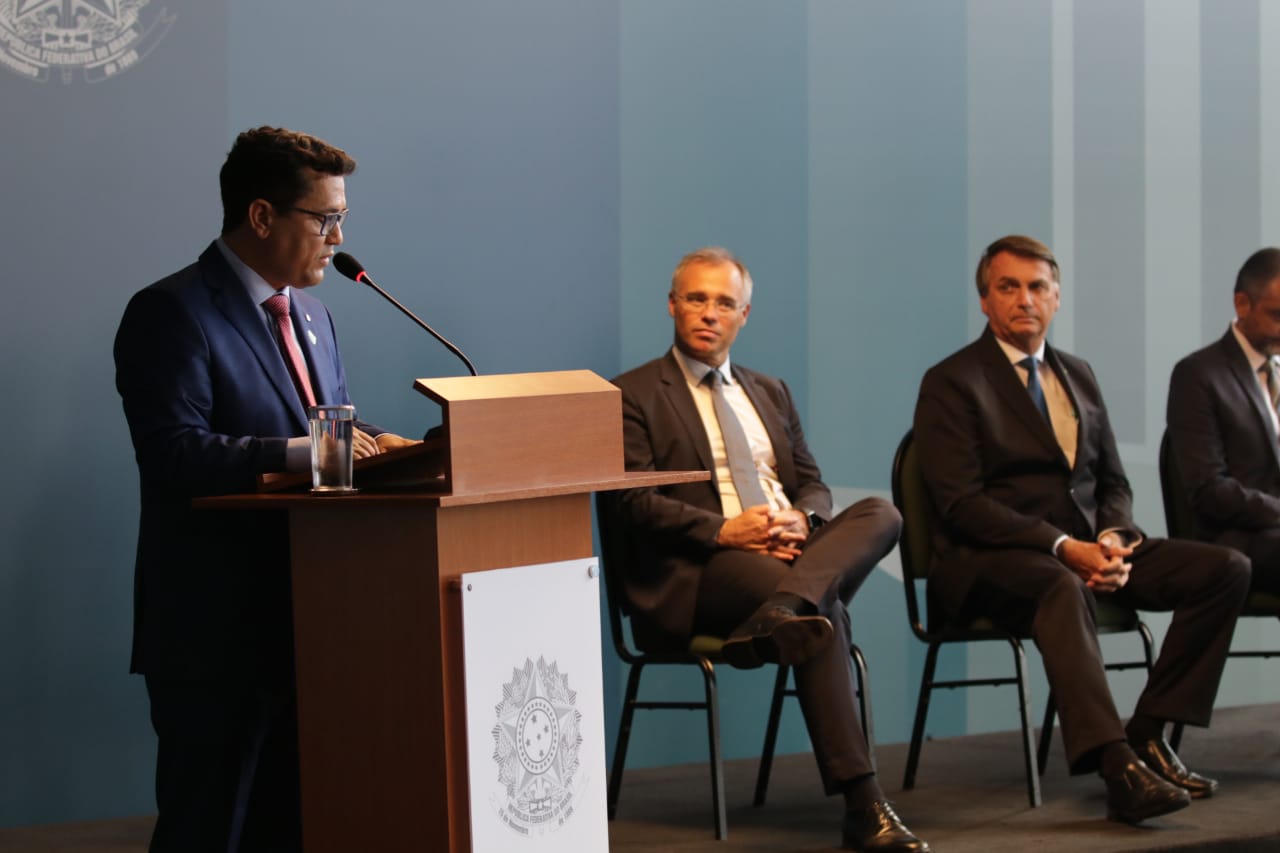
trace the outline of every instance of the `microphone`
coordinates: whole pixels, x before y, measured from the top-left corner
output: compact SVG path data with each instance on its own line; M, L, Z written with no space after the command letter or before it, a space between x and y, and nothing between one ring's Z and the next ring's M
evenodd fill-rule
M463 362L472 376L478 375L474 365L459 348L440 334L373 281L368 275L364 267L350 253L338 252L333 257L333 266L339 273L352 280L369 286L430 334Z

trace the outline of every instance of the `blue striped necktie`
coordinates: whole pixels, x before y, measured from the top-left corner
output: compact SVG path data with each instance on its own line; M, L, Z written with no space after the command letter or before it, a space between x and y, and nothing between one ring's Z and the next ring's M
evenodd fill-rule
M1048 423L1052 426L1052 422L1038 374L1038 360L1033 356L1029 356L1017 363L1028 371L1027 390L1031 397L1033 402Z

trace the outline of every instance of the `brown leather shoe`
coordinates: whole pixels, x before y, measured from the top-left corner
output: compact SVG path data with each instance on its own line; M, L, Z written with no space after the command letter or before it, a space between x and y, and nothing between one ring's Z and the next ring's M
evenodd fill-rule
M1174 812L1190 805L1190 797L1187 791L1166 781L1140 760L1127 762L1120 775L1104 778L1107 789L1107 819L1132 823Z
M930 847L910 831L896 814L888 801L879 800L861 811L845 813L842 826L842 848L867 853L929 853Z
M808 661L830 642L834 632L829 620L822 616L799 616L790 607L774 604L764 605L737 628L724 643L721 653L725 661L736 668L747 669L760 667L766 662L798 665Z
M1164 738L1157 738L1141 743L1130 744L1137 755L1150 769L1167 781L1186 790L1193 800L1211 797L1218 787L1217 781L1189 770Z

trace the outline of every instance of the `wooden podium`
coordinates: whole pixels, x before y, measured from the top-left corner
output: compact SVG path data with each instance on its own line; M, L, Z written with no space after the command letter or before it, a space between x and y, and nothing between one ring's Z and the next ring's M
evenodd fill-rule
M414 387L443 405L445 439L357 463L358 494L335 497L290 492L203 499L204 508L287 508L290 521L304 840L307 853L367 851L471 851L467 776L462 634L458 585L462 573L591 557L591 492L705 479L708 472L624 472L620 391L591 371L560 372L418 380Z

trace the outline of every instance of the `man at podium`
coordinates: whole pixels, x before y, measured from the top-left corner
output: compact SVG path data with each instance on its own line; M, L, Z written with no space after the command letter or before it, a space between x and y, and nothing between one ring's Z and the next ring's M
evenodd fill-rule
M150 851L296 851L301 849L287 518L282 511L192 510L193 497L254 491L260 473L309 470L310 458L306 405L351 403L330 315L323 304L303 291L320 283L341 236L347 211L344 180L356 166L346 152L304 134L264 126L239 135L220 172L223 232L193 264L137 293L128 304L115 341L116 376L140 472L141 514L135 577L135 619L131 670L145 676L158 747L156 791L159 812ZM412 442L359 422L354 455L363 457Z
M897 542L901 520L892 504L877 498L864 499L833 517L831 495L808 448L786 383L730 362L730 348L751 313L752 280L746 266L725 248L707 247L686 255L674 270L667 308L674 322L674 346L668 353L613 380L622 391L626 466L629 471L709 469L713 480L625 491L612 507L632 546L622 571L636 642L646 649L685 648L696 633L726 637L723 655L731 665L747 669L771 662L793 665L800 701L826 792L844 795L843 844L852 850L927 851L929 847L907 829L886 800L874 773L856 712L847 605L868 575Z

